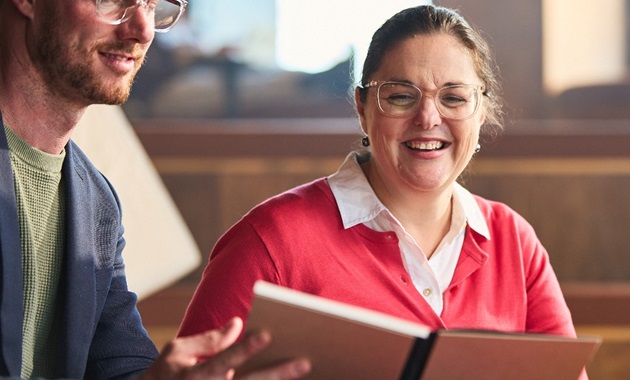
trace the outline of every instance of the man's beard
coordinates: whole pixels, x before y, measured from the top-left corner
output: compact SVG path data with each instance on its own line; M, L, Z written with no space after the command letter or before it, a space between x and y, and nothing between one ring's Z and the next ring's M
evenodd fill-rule
M121 43L106 46L71 46L67 44L63 44L59 26L55 21L56 17L50 17L42 29L51 33L38 36L39 40L35 41L35 50L32 59L40 69L45 83L50 93L85 105L96 104L112 104L120 105L128 99L134 77L141 64L137 64L136 70L132 75L128 75L126 81L120 79L111 83L98 76L94 68L97 64L98 51L114 51L131 53L129 44Z

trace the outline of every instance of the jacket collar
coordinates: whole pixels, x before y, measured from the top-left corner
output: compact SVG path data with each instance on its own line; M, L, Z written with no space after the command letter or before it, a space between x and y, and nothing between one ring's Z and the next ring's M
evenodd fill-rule
M87 362L87 356L90 349L91 340L85 336L93 334L95 328L94 321L96 310L95 264L91 242L95 241L92 219L93 208L85 206L91 204L90 191L90 183L84 166L81 160L77 159L76 146L70 141L66 146L66 159L62 170L65 187L66 209L66 234L64 264L64 271L62 275L62 286L59 294L64 298L60 347L58 358L60 366L65 366L64 376L72 375L81 378L85 369L80 364Z
M0 283L1 287L0 300L0 340L2 344L2 357L0 361L5 367L0 369L10 375L19 376L21 368L22 332L23 289L21 263L21 245L14 182L10 154L2 120L2 116L0 113L0 123L2 127L0 134L0 258Z

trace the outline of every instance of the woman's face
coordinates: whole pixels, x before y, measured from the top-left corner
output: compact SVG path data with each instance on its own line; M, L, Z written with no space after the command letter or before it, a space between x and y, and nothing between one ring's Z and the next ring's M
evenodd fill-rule
M459 84L483 85L475 70L473 60L469 52L455 37L445 34L420 35L404 40L387 52L379 68L368 81L386 81L409 82L420 88L423 95L416 113L404 118L394 118L383 114L378 107L375 87L369 87L365 103L361 103L356 92L357 107L363 131L369 136L372 155L367 172L370 182L379 196L405 191L442 191L449 188L466 167L472 156L478 141L480 128L485 118L483 102L476 113L466 120L449 120L440 115L434 101L435 92L446 85Z

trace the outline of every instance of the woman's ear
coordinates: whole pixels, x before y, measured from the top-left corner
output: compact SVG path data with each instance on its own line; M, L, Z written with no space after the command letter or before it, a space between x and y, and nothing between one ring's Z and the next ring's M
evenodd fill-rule
M483 106L479 111L479 125L483 125L485 123L486 117L486 110Z
M364 134L367 134L365 118L365 109L364 104L361 100L360 93L361 89L357 86L355 89L355 95L354 93L356 107L360 122L361 126L362 131L363 130Z

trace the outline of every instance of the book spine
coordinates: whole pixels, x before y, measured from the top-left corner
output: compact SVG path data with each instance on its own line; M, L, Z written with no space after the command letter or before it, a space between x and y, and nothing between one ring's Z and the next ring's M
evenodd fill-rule
M416 338L412 346L401 375L398 379L402 380L416 380L420 379L423 370L427 361L436 335L435 333L431 333L429 337L425 339L421 338Z

